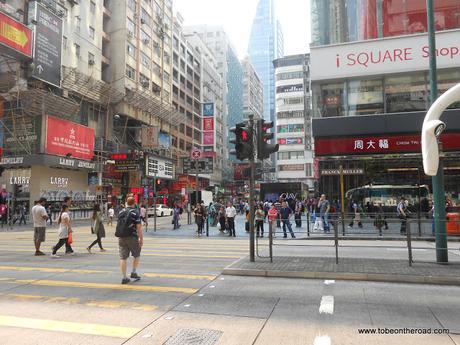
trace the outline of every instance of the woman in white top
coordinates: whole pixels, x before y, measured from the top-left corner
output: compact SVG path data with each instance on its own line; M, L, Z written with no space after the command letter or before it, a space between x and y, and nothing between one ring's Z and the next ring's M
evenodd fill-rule
M61 212L58 219L59 229L58 236L59 240L57 244L53 248L52 257L60 257L56 253L64 244L66 248L66 254L73 255L73 250L71 246L68 242L69 235L72 231L70 223L70 216L68 212L69 207L65 203L62 207Z

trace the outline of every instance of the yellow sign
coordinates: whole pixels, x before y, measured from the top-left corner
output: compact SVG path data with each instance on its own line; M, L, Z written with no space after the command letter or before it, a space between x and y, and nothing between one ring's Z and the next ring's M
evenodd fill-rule
M27 44L28 40L27 36L24 31L17 28L7 23L3 22L1 23L0 24L0 36L2 36L7 39L23 47Z

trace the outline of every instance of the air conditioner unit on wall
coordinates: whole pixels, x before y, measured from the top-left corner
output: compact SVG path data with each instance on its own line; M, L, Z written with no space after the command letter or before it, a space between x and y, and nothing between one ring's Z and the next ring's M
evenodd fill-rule
M94 65L95 64L95 60L94 59L90 59L88 62L89 65Z
M141 41L145 44L149 44L150 42L150 40L148 39L144 39Z

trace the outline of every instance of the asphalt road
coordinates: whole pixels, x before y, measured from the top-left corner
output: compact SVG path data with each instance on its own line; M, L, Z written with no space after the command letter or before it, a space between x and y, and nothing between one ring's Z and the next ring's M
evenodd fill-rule
M216 235L210 238L193 238L193 229L183 229L185 236L168 236L170 229L159 230L160 234L147 233L139 273L144 277L138 282L121 286L116 241L109 228L104 244L108 252L102 253L95 249L91 255L84 250L93 238L88 227L77 227L74 234L76 255L57 258L33 256L32 231L0 232L0 344L251 344L311 344L315 345L342 344L460 344L460 288L443 286L312 280L220 276L222 269L247 253L247 239L241 235L235 239ZM43 249L48 252L57 240L56 229L50 229ZM372 329L365 332L406 332L398 335L382 334L359 334L360 329ZM391 255L406 255L395 250L385 252ZM432 332L432 334L407 334L407 332ZM298 245L299 241L284 241L289 245ZM329 255L327 249L316 249ZM283 247L282 251L289 251L291 247Z

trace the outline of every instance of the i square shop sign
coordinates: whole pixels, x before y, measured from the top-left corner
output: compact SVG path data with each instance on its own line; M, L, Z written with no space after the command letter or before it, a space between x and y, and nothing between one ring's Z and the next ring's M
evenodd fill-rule
M424 70L429 70L429 58L428 37L426 33L414 35L388 38L317 47L311 47L311 77L312 81L350 77L376 75ZM437 64L438 69L460 67L460 30L436 32L436 42Z

